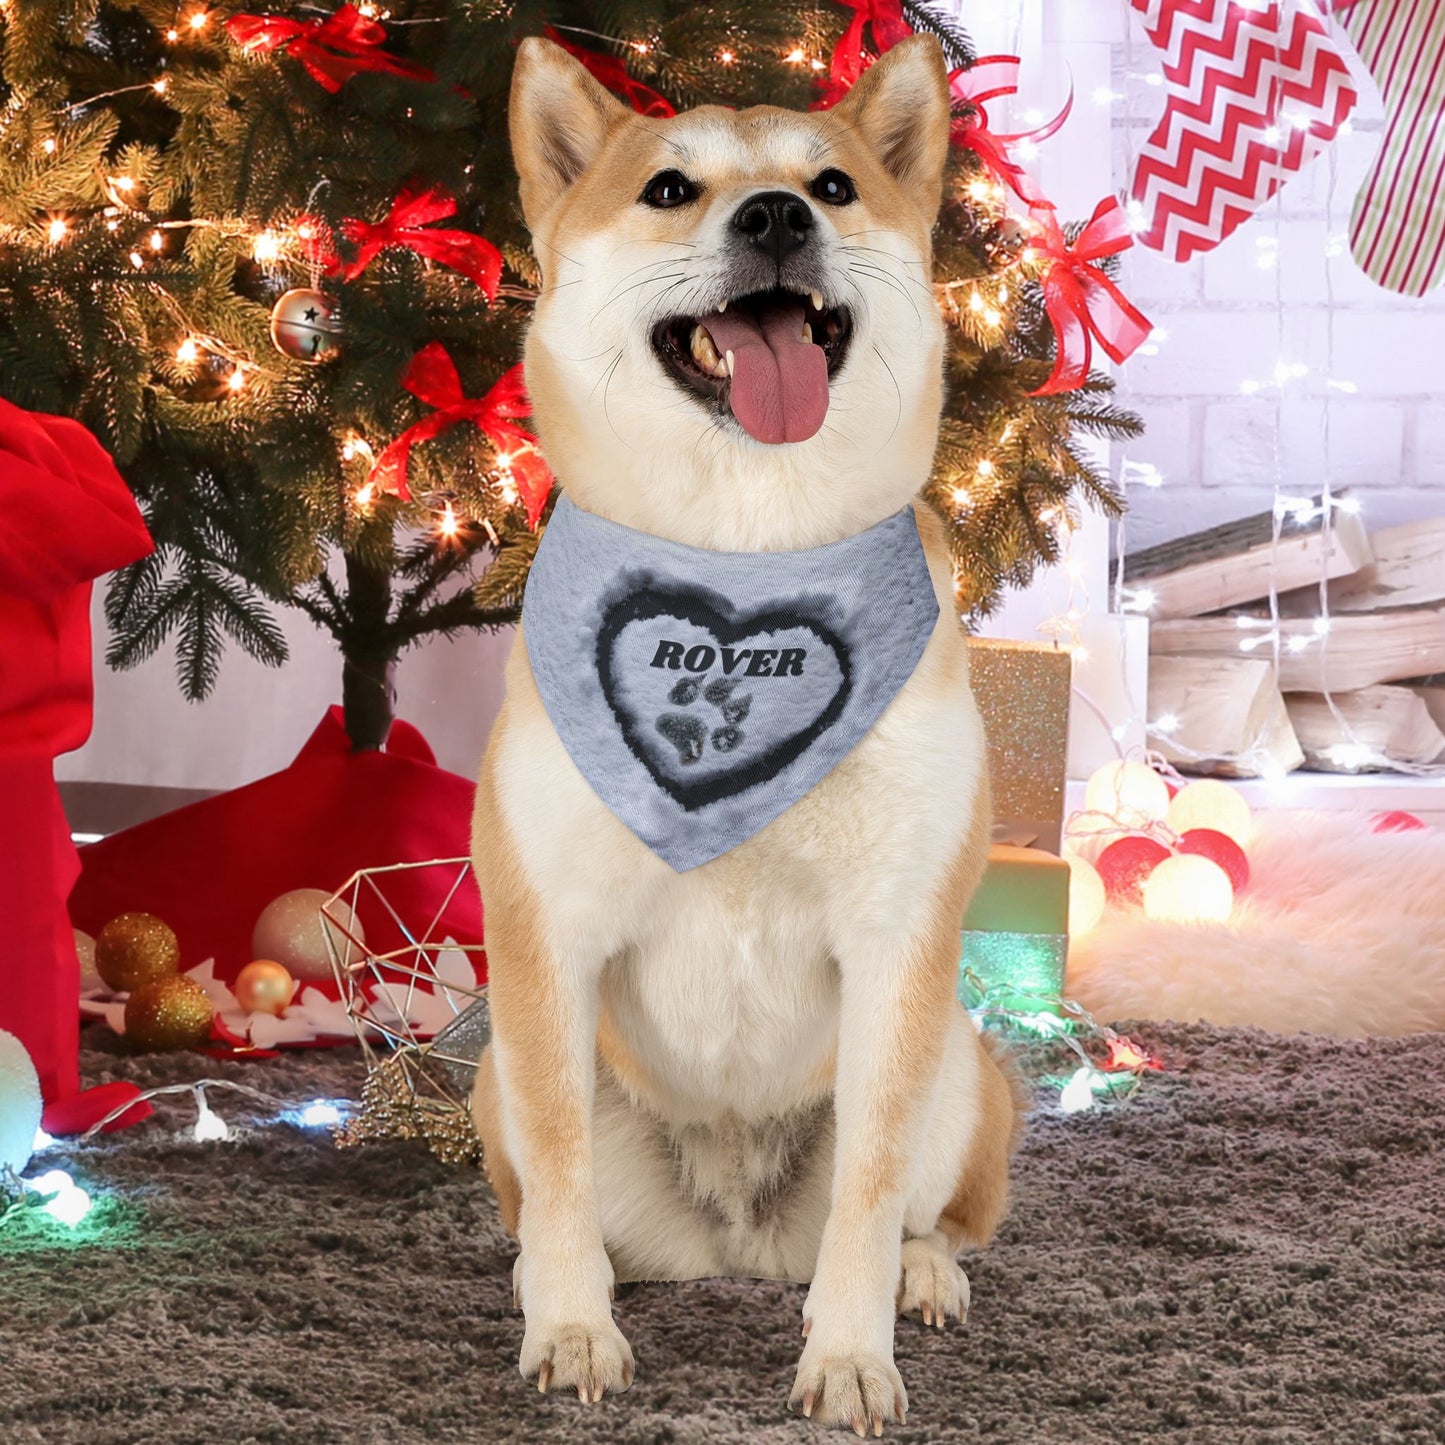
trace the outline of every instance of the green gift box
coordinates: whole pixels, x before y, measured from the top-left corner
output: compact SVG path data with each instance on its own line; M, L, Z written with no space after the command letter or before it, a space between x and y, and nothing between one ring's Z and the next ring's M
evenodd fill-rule
M977 990L967 975L972 972L987 990L989 1003L1009 1010L1062 1017L1056 1002L1063 992L1066 961L1070 869L1058 856L1035 849L996 843L991 849L984 876L964 918L958 996L968 1006L978 1003Z

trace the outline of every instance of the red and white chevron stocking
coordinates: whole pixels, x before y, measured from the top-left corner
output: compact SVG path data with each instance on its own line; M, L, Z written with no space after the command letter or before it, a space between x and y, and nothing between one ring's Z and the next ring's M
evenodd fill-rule
M1351 231L1351 251L1362 270L1381 286L1417 298L1445 283L1445 100L1445 7L1436 0L1336 0L1335 12L1382 92L1388 116L1384 145L1355 203Z
M1347 68L1311 0L1129 0L1142 17L1150 40L1163 52L1168 101L1160 123L1140 151L1132 194L1142 211L1142 243L1179 262L1216 247L1333 141L1358 99Z

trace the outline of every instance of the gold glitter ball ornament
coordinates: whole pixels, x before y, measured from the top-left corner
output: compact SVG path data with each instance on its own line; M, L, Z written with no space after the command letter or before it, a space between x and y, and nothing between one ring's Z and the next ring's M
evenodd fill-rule
M302 888L277 896L262 912L253 928L252 955L254 959L275 960L286 969L293 978L310 983L331 983L333 974L326 936L329 930L340 944L337 928L344 929L358 946L365 943L365 930L349 906L341 900L329 901L331 896L322 890ZM322 905L328 905L329 922L321 914Z
M125 1008L125 1035L134 1047L157 1052L180 1050L200 1044L210 1036L214 1010L206 992L193 979L173 975L140 985L132 991Z
M282 964L270 959L257 959L245 966L237 976L233 988L238 1004L248 1013L268 1013L279 1017L290 1004L297 986L292 976Z
M180 962L178 938L169 926L151 913L133 912L119 915L104 926L96 936L94 946L94 969L110 989L116 992L128 992L148 983L177 975Z

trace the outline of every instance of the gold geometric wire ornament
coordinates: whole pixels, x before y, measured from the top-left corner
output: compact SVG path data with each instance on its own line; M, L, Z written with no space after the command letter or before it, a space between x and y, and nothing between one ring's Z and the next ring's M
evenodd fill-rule
M477 1062L490 1033L486 985L476 982L486 955L482 944L460 943L444 934L443 921L458 892L471 878L470 858L451 858L358 870L321 907L323 929L342 1004L360 1042L367 1069L360 1110L333 1133L339 1147L350 1147L378 1139L421 1139L443 1162L480 1164L482 1148L471 1121L469 1100ZM404 919L387 890L401 875L434 869L440 878L442 900L426 928ZM379 908L387 914L404 942L382 953L369 946L355 920Z

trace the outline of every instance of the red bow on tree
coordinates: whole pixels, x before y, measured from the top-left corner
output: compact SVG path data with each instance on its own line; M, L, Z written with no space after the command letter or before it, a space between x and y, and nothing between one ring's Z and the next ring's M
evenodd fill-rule
M669 118L677 114L675 107L659 92L633 78L619 58L588 50L569 41L552 26L543 28L545 36L580 61L589 72L603 85L626 100L640 115Z
M874 45L879 56L914 32L903 15L901 0L840 0L854 11L853 18L834 49L827 79L820 82L820 97L809 106L811 110L828 109L842 99L872 61L871 57L865 58L863 40L865 24L870 27Z
M502 267L502 255L492 243L472 233L455 229L421 229L430 223L456 214L456 202L438 187L419 194L408 186L397 195L385 220L375 225L354 218L342 222L342 233L359 249L350 264L337 266L346 281L355 280L383 249L396 246L404 247L471 278L491 300L495 298Z
M362 15L353 5L345 4L325 20L300 21L276 16L238 15L226 20L226 30L231 39L246 51L263 53L280 49L303 65L317 82L334 94L351 78L362 71L387 73L423 81L435 80L433 71L380 50L387 37L383 25Z
M955 103L962 102L972 107L969 115L952 119L950 139L954 145L973 150L993 174L1030 207L1054 208L1025 169L1011 158L1008 148L1019 143L1039 143L1056 134L1070 116L1073 103L1072 94L1056 118L1030 132L1002 135L991 132L985 105L989 100L1016 94L1020 59L1012 56L981 57L971 66L954 71L949 77L951 96Z
M1116 197L1101 200L1087 226L1070 247L1051 209L1037 213L1042 230L1029 245L1051 261L1041 283L1046 309L1057 338L1057 355L1051 376L1033 395L1047 395L1078 389L1088 379L1095 339L1115 363L1122 363L1145 341L1153 329L1152 324L1093 262L1128 249L1134 243L1125 214Z
M431 342L413 357L402 385L436 411L402 433L381 453L367 481L378 490L409 501L411 494L406 480L411 447L432 438L462 422L471 422L486 435L498 454L498 464L511 475L525 507L529 525L535 527L554 481L532 435L515 424L515 419L528 416L531 410L521 363L508 370L482 398L466 399L455 365L441 342Z

